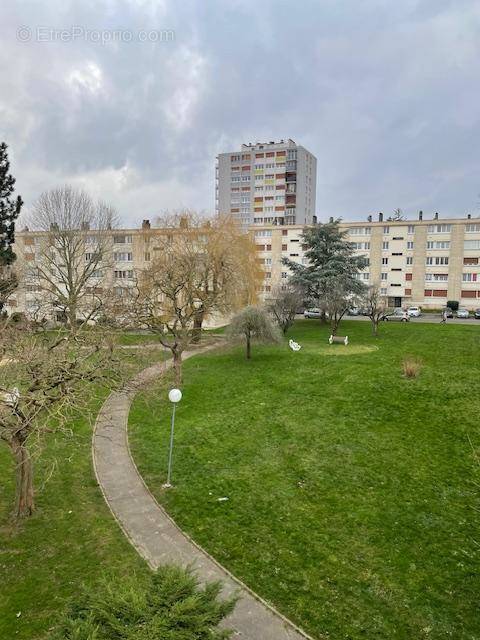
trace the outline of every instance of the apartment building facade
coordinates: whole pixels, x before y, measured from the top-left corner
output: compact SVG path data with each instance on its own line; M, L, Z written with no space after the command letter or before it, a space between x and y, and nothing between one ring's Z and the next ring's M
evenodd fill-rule
M251 225L297 225L311 224L315 221L316 193L316 158L303 147L290 139L277 142L242 144L240 151L218 154L216 169L216 213L232 214L245 229Z
M155 238L165 234L166 230L152 229L149 220L144 220L140 229L114 229L107 231L86 230L81 232L83 236L83 258L87 263L90 259L91 253L95 251L100 233L105 247L104 251L105 259L96 271L88 278L86 292L96 297L106 296L111 292L121 295L125 288L134 285L136 273L149 264L155 250ZM47 294L36 273L36 265L40 264L44 251L51 251L49 232L33 231L25 229L16 233L14 248L17 258L15 267L20 277L19 286L8 300L6 307L7 313L22 312L34 317L37 313L60 321L61 311L56 312L54 301L46 298Z
M446 305L447 300L458 300L460 305L472 310L480 307L480 219L452 219L440 220L437 213L431 220L424 219L421 211L418 220L384 221L381 213L375 222L371 215L365 222L345 222L340 225L347 233L348 240L354 244L356 253L367 257L368 267L359 275L366 285L377 285L392 307L419 305L425 308L439 308ZM278 227L273 225L251 228L257 248L258 257L265 274L262 290L264 299L276 287L288 281L289 269L281 263L284 257L301 264L306 264L302 239L303 226L299 225Z
M449 300L456 300L469 310L480 308L480 218L448 219L440 220L437 215L427 221L420 212L418 220L384 221L381 213L375 222L370 215L366 222L344 222L339 226L347 232L347 239L354 244L356 253L367 257L368 267L359 275L366 285L377 285L391 306L419 305L425 308L441 308ZM108 264L89 280L92 293L99 296L112 290L119 294L135 282L135 274L148 265L158 247L160 238L173 230L151 228L149 220L144 220L140 228L108 230ZM276 287L287 283L290 275L289 269L282 264L282 258L286 257L301 264L306 264L305 249L302 243L303 224L281 225L271 222L267 224L251 224L248 230L255 242L258 259L264 273L261 295L265 299ZM21 277L20 285L8 301L7 312L26 312L32 314L43 302L44 293L35 281L35 265L45 249L49 234L25 230L17 232L14 249L17 255L16 267ZM85 260L95 245L95 231L85 231Z

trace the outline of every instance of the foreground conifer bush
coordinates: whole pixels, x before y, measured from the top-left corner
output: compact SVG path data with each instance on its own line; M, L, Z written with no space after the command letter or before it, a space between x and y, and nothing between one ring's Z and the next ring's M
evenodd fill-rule
M172 566L163 566L146 578L141 579L135 576L121 582L106 580L93 590L85 590L71 606L51 640L224 640L232 636L230 631L218 629L218 625L235 607L235 599L223 600L218 598L221 588L221 583L210 583L201 588L196 578L191 572Z

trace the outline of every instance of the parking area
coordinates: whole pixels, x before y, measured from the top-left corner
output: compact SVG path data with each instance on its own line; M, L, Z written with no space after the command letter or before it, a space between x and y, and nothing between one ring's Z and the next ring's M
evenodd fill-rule
M439 323L441 320L441 313L422 313L421 317L410 317L409 321L417 323ZM447 324L453 323L454 324L476 324L480 326L480 320L476 319L472 316L469 318L448 318L446 321ZM370 321L370 317L358 315L356 316L345 315L344 319L359 321Z

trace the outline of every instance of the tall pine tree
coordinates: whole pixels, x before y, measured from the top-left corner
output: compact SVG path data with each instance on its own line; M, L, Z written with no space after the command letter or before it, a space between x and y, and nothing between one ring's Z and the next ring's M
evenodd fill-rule
M20 196L13 200L15 178L9 173L10 167L7 151L7 145L3 141L0 145L0 312L2 309L6 299L15 286L15 278L9 267L15 261L15 255L13 251L14 236L15 230L15 222L20 213L23 202Z
M300 264L286 258L282 259L283 264L289 267L292 273L290 283L302 291L309 303L322 310L323 320L327 315L330 321L332 334L335 335L340 321L347 310L354 303L356 298L364 294L366 287L359 279L359 275L368 264L365 256L357 255L353 244L348 241L347 231L342 231L339 226L340 220L332 220L328 223L320 223L311 227L306 227L303 231L302 242L305 248L306 265Z
M15 257L12 247L14 241L15 221L19 216L23 202L19 195L14 201L11 199L14 192L15 178L9 173L10 165L8 158L6 143L2 142L0 145L0 266L10 265L14 261Z

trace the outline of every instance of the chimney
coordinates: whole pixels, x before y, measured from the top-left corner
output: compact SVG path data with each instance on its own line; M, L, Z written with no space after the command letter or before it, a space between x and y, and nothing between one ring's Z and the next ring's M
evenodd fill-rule
M149 230L151 227L150 221L148 219L144 219L142 222L142 230Z
M421 210L420 209L419 214L418 218L420 222L421 221L423 220L423 211Z
M437 211L434 216L434 220L438 220L439 216L439 214Z
M471 218L471 214L467 214L467 219L470 220Z
M371 223L372 221L372 215L370 215L367 217L367 221Z
M379 222L383 222L383 212L379 212L378 216L378 220Z
M317 224L318 220L316 215L313 215L312 221L313 219L313 224Z

